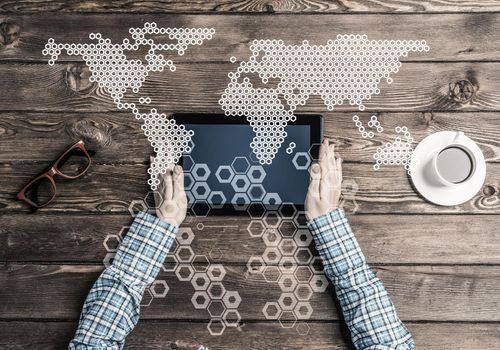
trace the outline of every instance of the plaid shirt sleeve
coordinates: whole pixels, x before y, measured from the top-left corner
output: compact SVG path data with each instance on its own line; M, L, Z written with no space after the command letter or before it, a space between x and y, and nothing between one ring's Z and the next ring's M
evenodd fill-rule
M105 269L90 291L84 304L80 319L79 325L74 338L69 345L69 349L123 349L125 338L132 330L139 320L140 303L146 287L155 280L174 240L177 228L147 213L139 213L136 217L119 248L111 266Z
M353 343L357 349L383 350L405 350L414 348L414 341L410 333L399 318L384 286L369 267L353 234L342 209L337 209L327 214L311 220L308 224L325 267L325 273L334 285L347 325L350 331Z

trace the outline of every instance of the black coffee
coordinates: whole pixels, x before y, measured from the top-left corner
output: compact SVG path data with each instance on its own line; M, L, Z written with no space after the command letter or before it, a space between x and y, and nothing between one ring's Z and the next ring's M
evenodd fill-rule
M473 168L473 161L468 152L461 148L456 146L452 146L442 150L439 154L436 162L437 170L442 177L449 182L457 184L467 180L471 175Z

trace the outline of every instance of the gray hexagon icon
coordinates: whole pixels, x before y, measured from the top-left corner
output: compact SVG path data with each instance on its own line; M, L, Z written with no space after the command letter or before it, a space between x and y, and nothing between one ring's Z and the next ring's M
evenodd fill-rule
M242 299L238 292L236 291L226 291L223 298L224 303L228 309L234 309L238 308L242 300Z
M313 239L311 232L307 229L298 229L294 235L294 239L297 245L301 247L308 247L311 243Z
M111 252L107 253L103 260L103 263L106 268L110 266L111 265L114 258L116 254L115 252Z
M297 249L297 246L293 238L283 238L279 244L279 248L282 254L286 256L293 256Z
M208 183L204 182L196 182L193 187L191 191L196 200L206 200L209 196L211 191L209 186Z
M211 265L210 265L207 272L209 277L211 281L222 281L226 274L226 271L222 264L213 264Z
M310 269L311 267L312 272L316 274L320 274L324 273L324 266L321 258L317 256L315 258L314 256L309 265Z
M267 211L264 216L264 223L265 223L267 227L275 228L279 228L278 227L281 221L281 218L278 212L274 211Z
M197 290L207 290L208 287L210 283L210 280L206 273L195 273L191 281L191 285L192 284L194 289Z
M312 277L313 276L313 272L310 267L311 266L298 266L294 274L297 280L301 283L308 283Z
M292 311L297 303L297 299L293 293L282 293L279 298L278 302L282 310L287 311Z
M311 163L311 159L308 153L309 152L296 152L294 156L292 161L294 165L297 170L308 170L309 167Z
M297 212L297 208L296 207L293 203L285 202L280 205L279 212L283 220L284 219L293 219L295 216Z
M270 210L277 210L282 202L281 198L278 193L267 193L264 197L263 202L267 209Z
M191 263L195 255L191 247L189 246L180 246L177 251L175 255L177 259L180 263Z
M177 268L178 267L178 263L177 259L174 254L168 254L162 266L162 270L166 272L174 272Z
M214 260L218 260L221 259L222 255L222 251L219 248L215 247L211 249L209 253L210 258Z
M122 226L118 235L119 235L120 239L123 239L126 235L128 232L130 228L130 226Z
M246 192L250 186L250 182L246 175L242 175L240 174L234 176L231 182L232 187L235 192Z
M211 207L215 209L218 208L222 208L227 200L223 192L221 191L212 191L208 197L208 201Z
M278 246L280 241L281 241L281 236L278 231L278 230L273 228L269 228L268 230L267 228L262 237L262 238L266 246L271 247L276 247Z
M252 165L249 169L247 173L247 175L251 183L262 183L265 177L266 177L266 173L264 169L261 165Z
M279 283L280 289L284 292L293 292L298 284L297 280L293 274L283 274L279 280L278 285Z
M175 272L175 273L177 277L180 281L190 281L192 278L194 274L194 270L190 264L179 264Z
M224 286L221 282L211 282L207 290L208 293L212 300L213 299L222 299L224 295L226 292L226 290Z
M193 305L196 309L206 309L210 301L210 299L208 295L205 291L196 291L193 295L191 299L191 301Z
M277 266L266 266L266 267L263 274L265 280L269 283L274 282L278 282L282 275L281 272Z
M234 176L235 175L233 170L231 166L227 165L222 165L220 166L219 166L215 174L217 179L221 183L230 183Z
M194 260L193 258L192 265L193 267L196 272L205 272L207 271L210 264L209 260L208 259L205 255L195 255Z
M249 233L251 237L262 237L266 229L264 225L261 220L252 220L249 224L247 228L247 230Z
M128 209L132 217L135 218L138 213L141 212L146 212L148 211L148 207L145 202L141 199L142 200L135 200L131 201L130 205L129 205Z
M297 324L296 329L299 335L305 336L306 335L310 332L310 327L308 324L304 322L299 322L301 323Z
M192 213L197 217L205 217L209 214L210 210L210 206L206 200L197 200L192 204L191 209Z
M212 336L218 335L222 335L226 327L225 323L220 319L216 318L212 318L209 322L207 326L207 328Z
M140 303L140 305L141 307L145 307L149 306L154 298L150 290L148 289L147 288L144 292L143 297Z
M194 167L195 163L193 159L190 155L184 155L183 158L183 168L184 172L188 172L192 171L193 167Z
M313 291L309 284L305 283L300 283L296 288L294 292L295 295L299 301L307 301L312 297Z
M275 320L279 319L280 316L282 311L280 305L276 302L267 302L264 306L262 311L267 320Z
M294 327L297 320L297 318L294 313L293 311L283 311L280 317L279 321L282 327L285 328L292 328Z
M176 237L180 245L190 245L194 239L195 236L191 228L187 227L180 227L178 230L177 236Z
M297 263L300 264L308 264L312 260L313 256L309 248L303 247L301 247L296 251L294 256Z
M169 290L169 286L165 280L156 280L151 284L150 288L152 295L157 298L164 298L167 294Z
M207 164L203 163L199 163L195 164L191 172L191 173L196 181L206 181L209 177L211 172Z
M144 198L144 201L149 209L156 209L161 206L161 205L163 201L163 197L160 192L156 191L149 191ZM159 203L156 203L157 199Z
M266 193L266 191L262 184L251 184L247 192L248 195L251 200L255 202L262 201Z
M287 256L283 256L281 260L280 259L279 267L281 271L285 274L288 273L293 274L298 266L298 265L295 260L294 257Z
M191 190L195 183L196 182L192 175L189 173L184 173L184 186L185 190Z
M247 209L249 205L250 201L246 193L235 193L235 194L232 199L231 202L236 210L238 210L242 211Z
M309 302L305 301L301 301L296 304L296 305L294 309L294 313L299 320L305 320L310 319L311 316L313 312L313 309Z
M250 166L250 165L246 157L235 157L235 158L231 164L231 166L237 175L238 174L243 174L247 172Z
M268 265L274 264L278 264L281 258L281 254L280 250L276 247L271 247L266 248L262 256L264 260L264 262Z
M321 292L319 293L326 291L326 290L328 286L328 281L324 275L313 275L311 279L309 283L309 284L314 292Z
M233 310L226 310L223 316L223 319L225 323L228 327L237 327L239 323L241 320L241 316L237 310L231 309Z

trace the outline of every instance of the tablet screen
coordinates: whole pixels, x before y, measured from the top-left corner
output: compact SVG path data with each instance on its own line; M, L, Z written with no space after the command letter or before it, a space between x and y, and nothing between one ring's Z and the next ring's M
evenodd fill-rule
M208 203L212 209L219 209L230 206L237 210L246 210L251 203L262 203L270 207L284 203L292 203L302 208L305 198L309 182L309 174L308 169L311 162L309 151L311 147L311 125L305 124L291 124L286 127L287 137L270 165L261 165L253 153L250 145L255 134L250 125L246 124L191 124L184 122L186 129L195 131L191 141L194 146L190 152L184 155L182 161L185 173L185 187L191 207L196 203ZM293 150L288 150L290 143L295 143Z

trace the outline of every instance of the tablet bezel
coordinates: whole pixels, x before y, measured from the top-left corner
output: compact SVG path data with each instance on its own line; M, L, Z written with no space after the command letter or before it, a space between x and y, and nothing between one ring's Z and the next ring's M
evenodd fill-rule
M174 113L171 117L178 124L186 125L186 129L189 129L188 124L194 124L219 125L223 124L228 125L250 125L245 116L228 116L224 114L194 113ZM323 116L319 114L296 114L296 122L289 122L288 125L310 125L310 151L312 160L318 159L319 147L312 147L323 143ZM242 210L236 209L232 203L226 203L220 208L211 208L208 215L225 215L246 214L248 210ZM298 204L294 203L297 209L301 211L305 208L303 203ZM273 210L275 206L268 206L265 210ZM182 166L182 156L178 163ZM266 206L261 202L259 203L263 206ZM251 202L255 204L260 202Z

